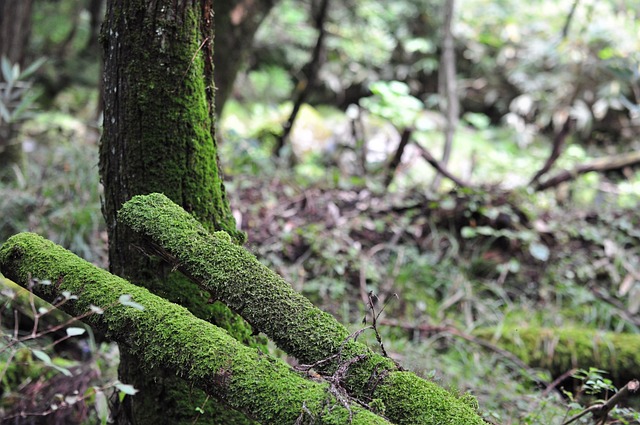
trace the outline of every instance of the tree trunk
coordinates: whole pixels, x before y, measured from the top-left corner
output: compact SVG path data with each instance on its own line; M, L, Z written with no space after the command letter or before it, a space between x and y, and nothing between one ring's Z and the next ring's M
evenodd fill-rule
M224 105L231 94L236 76L251 50L254 36L266 16L278 0L228 0L215 3L215 48L218 53L214 55L216 96L215 101L216 110L218 114L222 113Z
M195 216L210 230L224 230L237 242L243 242L246 235L236 230L219 170L214 131L213 42L212 0L193 1L147 0L108 0L102 38L105 57L104 88L104 131L100 148L100 172L104 190L103 213L106 220L109 242L110 271L150 289L155 293L188 308L197 316L227 328L240 342L255 342L248 325L222 305L208 303L209 295L179 274L148 259L137 250L135 238L116 224L116 214L123 203L135 195L161 191ZM192 423L196 406L201 408L206 396L202 393L195 397L191 389L171 375L151 375L142 373L133 357L121 346L122 353L120 379L142 390L135 397L126 399L118 419L119 423Z
M442 161L443 168L447 169L453 145L453 140L458 123L460 106L457 91L455 53L455 44L452 29L454 16L455 0L447 0L444 5L444 15L442 53L440 61L440 65L438 81L441 106L446 118L445 139ZM442 173L437 173L432 184L432 188L435 192L439 189Z
M32 0L0 0L0 57L6 57L11 64L16 64L23 68L25 61L25 49L29 40L31 29L31 18ZM15 140L16 132L15 122L7 122L0 114L0 181L10 181L15 174L13 166L22 167L24 161L22 148L22 144ZM0 90L0 99L9 110L12 105L7 105L7 99L2 98L3 90ZM0 84L5 83L4 78L0 72Z

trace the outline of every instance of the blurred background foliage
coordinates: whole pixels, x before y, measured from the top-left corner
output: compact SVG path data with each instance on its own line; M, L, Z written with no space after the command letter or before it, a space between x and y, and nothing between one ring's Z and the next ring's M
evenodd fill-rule
M274 5L257 32L229 99L219 111L219 148L228 191L238 223L249 235L248 249L316 303L356 330L365 314L367 293L376 293L383 320L381 329L388 351L409 369L477 396L486 419L505 424L560 424L591 402L595 381L610 392L624 385L589 367L610 370L617 365L578 364L585 372L547 392L542 384L557 378L543 368L519 364L498 349L502 329L533 326L555 329L566 327L638 335L640 303L640 173L637 161L593 172L576 172L581 165L618 154L627 157L640 149L640 1L582 0L458 0L452 24L459 117L447 170L466 184L446 179L434 188L435 171L423 152L441 158L447 118L441 108L446 98L438 83L443 48L444 2L429 0L349 0L331 3L321 29L325 32L318 69L310 65L318 37L318 0L280 0ZM97 149L100 132L101 47L98 34L104 1L33 0L29 42L17 75L12 72L16 60L4 59L0 99L8 113L0 114L0 130L11 128L11 144L22 146L25 162L5 168L10 178L0 183L0 243L19 231L35 231L106 268L106 236L100 206ZM11 372L2 374L0 409L10 413L13 401L33 381L33 369L13 370L6 351L0 350L0 359ZM572 169L571 178L544 190L537 190L531 179L552 155L554 145L560 150L544 177ZM280 157L273 153L298 95L306 94ZM91 360L105 365L99 386L114 378L113 350L102 346ZM639 423L633 402L612 412L611 423ZM480 328L493 332L492 348L477 343L472 334ZM216 45L216 54L223 58L243 46ZM3 315L13 310L12 298L3 291ZM573 124L568 136L553 145L566 122ZM105 418L101 407L77 419ZM19 92L7 90L12 78L25 82ZM47 367L31 357L16 364ZM592 423L587 416L574 423Z

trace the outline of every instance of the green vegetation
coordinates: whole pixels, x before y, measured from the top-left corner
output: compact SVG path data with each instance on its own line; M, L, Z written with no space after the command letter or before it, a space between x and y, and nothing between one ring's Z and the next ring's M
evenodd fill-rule
M118 220L148 240L154 251L196 282L214 298L224 303L254 326L255 330L264 333L282 349L304 364L316 365L317 371L327 376L339 374L338 370L351 362L341 384L347 388L349 393L361 400L370 398L378 401L379 406L387 406L385 413L395 424L416 423L481 423L474 411L438 386L401 370L389 359L373 353L365 346L354 341L345 328L329 315L316 308L305 298L296 292L278 276L260 263L247 251L231 242L230 236L224 232L209 233L190 215L161 194L132 197L118 213ZM375 376L377 380L374 388L369 388ZM464 401L476 403L471 396Z
M90 314L85 319L91 326L104 332L112 339L126 345L134 356L139 357L146 372L169 370L232 407L247 414L264 424L292 423L308 414L313 422L321 424L345 424L352 415L353 424L383 424L388 422L356 405L349 410L330 394L326 383L317 383L299 376L283 362L275 360L254 349L244 346L225 331L195 317L185 309L152 294L147 290L131 284L96 267L35 234L23 233L10 238L0 250L0 267L23 286L28 286L32 275L37 275L58 282L34 287L36 294L51 302L64 292L78 294L76 301L60 307L68 313L78 317L92 311L97 304L105 306L101 314Z

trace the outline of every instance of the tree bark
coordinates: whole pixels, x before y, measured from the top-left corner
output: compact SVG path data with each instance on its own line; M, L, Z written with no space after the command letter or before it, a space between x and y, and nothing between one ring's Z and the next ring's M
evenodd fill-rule
M251 51L254 36L263 21L278 0L228 0L215 3L215 48L217 53L213 56L215 71L214 79L216 88L215 107L217 113L221 115L224 105L231 94L236 76Z
M18 64L22 70L25 64L25 51L29 41L31 30L31 13L33 0L0 0L0 57L6 57L11 64ZM14 174L13 166L23 167L24 158L21 143L15 140L16 132L15 122L6 122L0 115L0 181L12 181ZM0 72L0 83L5 83L4 78ZM7 103L5 99L0 99ZM5 106L10 108L10 104Z
M283 362L254 349L244 346L223 330L195 317L185 309L92 265L59 246L35 234L23 233L10 238L0 249L0 271L24 287L28 287L35 276L52 281L50 285L34 285L34 293L51 303L65 291L78 295L78 300L60 306L66 313L77 316L90 311L91 305L103 307L104 313L91 315L83 319L127 349L128 354L140 360L141 373L156 375L157 369L167 370L182 377L195 387L263 424L292 424L296 423L381 425L390 423L371 412L349 402L326 383L305 379ZM126 294L135 302L142 306L143 310L124 305L118 299ZM174 423L165 417L160 423ZM196 422L201 423L208 418L204 416Z
M164 260L187 275L203 289L209 291L214 299L222 301L252 324L256 331L264 332L282 349L304 364L311 365L322 374L335 380L353 396L364 401L380 400L385 407L385 414L392 422L400 424L479 424L483 422L471 406L434 383L402 370L390 359L373 352L365 345L355 341L356 336L351 334L331 316L314 307L309 300L296 292L279 276L263 265L247 250L231 243L229 236L222 231L211 234L190 215L160 193L137 197L125 204L119 213L118 220L146 240L142 248L147 252L159 254Z
M438 82L442 108L446 118L445 139L441 164L447 169L453 145L453 140L458 123L460 106L457 91L455 55L455 44L452 29L454 16L455 4L455 0L447 0L444 5L444 15L442 53L440 61L439 78ZM437 173L432 184L432 189L437 191L440 185L441 179L441 173Z
M109 0L102 35L105 62L104 83L104 130L100 148L100 174L104 189L103 214L106 221L109 240L110 271L186 307L197 316L224 327L243 343L256 343L250 327L223 305L208 303L209 296L181 275L147 258L136 249L137 242L128 231L116 224L116 212L125 201L138 194L162 192L195 216L210 230L224 230L237 242L243 242L246 236L236 229L219 170L214 129L213 36L213 0L192 1L150 0ZM140 372L135 356L129 355L127 346L121 346L120 379L142 390L134 398L126 397L118 419L118 423L191 423L196 406L201 407L206 397L203 393L194 398L189 388L169 374L147 374Z

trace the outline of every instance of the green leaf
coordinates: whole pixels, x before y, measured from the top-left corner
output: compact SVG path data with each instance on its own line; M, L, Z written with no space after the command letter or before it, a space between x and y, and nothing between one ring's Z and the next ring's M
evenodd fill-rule
M71 292L67 291L63 291L62 294L65 299L69 300L74 299L72 300L78 299L77 295L72 295Z
M108 420L109 414L107 399L104 393L100 388L96 388L95 401L95 408L99 419L102 425L106 425Z
M7 84L11 84L13 82L11 69L11 65L7 57L6 56L2 56L0 60L0 68L1 66L2 75L4 79Z
M29 77L30 76L45 63L47 59L45 58L39 58L30 64L26 69L22 71L19 78L23 80Z
M49 355L44 352L40 350L32 350L33 355L40 360L46 365L55 369L62 373L66 376L71 377L72 373L68 369L55 365L52 361Z
M550 254L549 248L545 245L541 243L537 242L530 243L529 250L530 254L536 259L540 261L546 262L549 258Z
M50 356L44 352L39 350L32 350L32 352L34 356L48 365L52 365L52 362Z
M104 312L105 311L101 308L94 305L90 305L89 307L91 311L95 314L103 314Z
M127 395L131 395L132 396L136 394L139 390L135 389L132 385L120 383L116 383L115 386L119 391Z
M66 332L69 337L76 336L82 335L87 331L83 328L75 327L70 327L66 329Z
M11 120L11 115L9 111L4 104L0 98L0 118L6 122L10 122Z
M461 236L466 239L468 239L473 238L477 236L477 233L475 229L471 227L467 226L466 226L461 229Z
M144 310L144 306L138 303L131 301L131 295L127 294L124 294L119 297L119 301L122 305L134 308L141 311Z
M12 115L12 120L15 121L22 118L26 118L26 111L33 106L36 100L39 96L39 94L31 93L27 93L21 100L18 105L14 109Z

